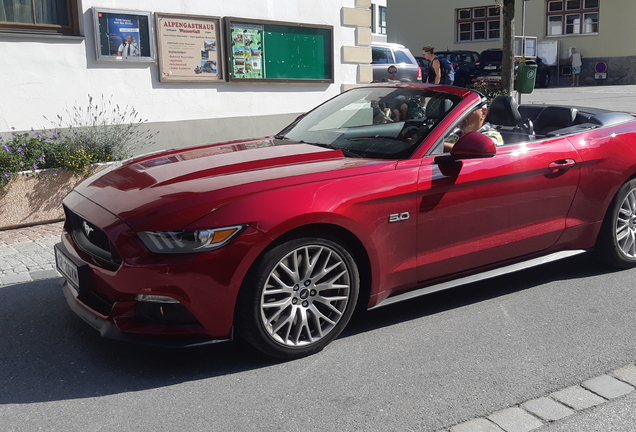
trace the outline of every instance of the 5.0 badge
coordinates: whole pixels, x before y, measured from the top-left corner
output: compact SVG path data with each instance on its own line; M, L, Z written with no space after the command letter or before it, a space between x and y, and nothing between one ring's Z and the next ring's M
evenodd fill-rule
M407 220L411 217L409 212L404 212L402 213L389 215L389 223L403 221Z

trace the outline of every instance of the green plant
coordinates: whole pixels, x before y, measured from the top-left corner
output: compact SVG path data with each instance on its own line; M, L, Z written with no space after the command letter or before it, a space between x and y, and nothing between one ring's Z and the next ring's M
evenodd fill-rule
M61 149L68 153L56 154L57 158L72 166L71 159L89 159L93 162L104 162L110 160L120 160L132 156L133 152L154 143L151 141L156 134L140 129L147 120L140 119L137 111L132 107L121 108L112 102L112 98L106 100L102 94L101 103L95 103L92 96L88 94L88 104L85 108L73 106L71 110L66 110L66 116L58 115L54 125L61 130ZM82 149L83 153L77 153Z
M473 89L483 94L488 100L490 103L497 96L506 94L506 91L502 88L501 81L497 79L485 78L480 78L473 83Z
M66 118L58 114L55 130L38 132L33 129L29 132L19 133L12 132L8 138L0 139L0 186L9 182L12 176L18 172L48 168L61 168L82 175L89 175L91 164L121 160L132 156L133 152L153 143L152 139L155 135L148 130L144 132L141 128L146 121L139 118L138 112L132 107L121 108L110 100L101 99L101 104L93 104L93 97L88 95L89 102L87 108L75 107L66 111Z
M61 140L48 149L47 158L47 167L56 168L61 168L82 175L86 175L90 174L90 166L95 163L106 162L117 160L109 153L100 149L83 148L73 149L70 148Z
M30 132L20 133L11 133L10 138L4 139L0 137L0 172L0 186L8 183L13 175L18 172L31 170L32 171L46 167L46 163L47 149L51 148L59 139L58 134L54 131L36 132L32 128Z

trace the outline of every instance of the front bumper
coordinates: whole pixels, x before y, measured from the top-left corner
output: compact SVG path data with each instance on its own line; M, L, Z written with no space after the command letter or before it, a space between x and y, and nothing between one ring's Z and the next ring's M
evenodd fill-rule
M167 338L159 336L149 336L133 335L124 333L117 327L115 323L97 315L82 305L77 299L77 292L64 277L59 284L71 310L87 323L100 332L101 337L127 342L157 346L176 348L182 348L198 346L229 341L233 340L232 333L228 339L213 339L202 337L176 338Z
M59 243L54 246L58 270L65 276L60 285L69 306L77 315L94 328L98 330L103 337L124 341L159 346L181 348L228 341L233 339L233 327L226 337L210 335L202 325L180 304L176 306L182 307L182 315L192 318L192 322L180 322L179 316L168 317L164 322L160 319L153 320L148 313L148 307L143 308L139 306L149 306L163 312L162 305L136 301L133 296L122 294L120 298L112 298L113 290L107 295L94 288L103 285L99 270L69 251L65 243ZM165 309L173 308L174 304L165 304Z

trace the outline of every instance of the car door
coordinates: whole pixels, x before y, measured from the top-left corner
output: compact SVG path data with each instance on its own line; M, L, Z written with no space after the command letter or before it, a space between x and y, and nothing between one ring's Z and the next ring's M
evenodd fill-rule
M566 137L498 147L495 157L482 159L468 159L448 164L437 164L433 156L424 157L418 182L417 258L418 280L422 281L476 268L504 260L538 252L552 246L563 232L567 214L578 186L580 157Z

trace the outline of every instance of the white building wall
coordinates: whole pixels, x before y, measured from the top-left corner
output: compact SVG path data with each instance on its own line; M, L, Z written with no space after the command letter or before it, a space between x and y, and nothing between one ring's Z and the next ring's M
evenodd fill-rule
M80 19L83 38L41 36L0 33L0 132L46 128L53 125L43 117L54 119L75 105L85 107L88 93L99 100L102 96L120 105L134 107L153 129L161 131L156 139L164 147L248 137L253 133L263 134L276 133L294 117L333 96L359 80L359 64L344 62L342 58L343 46L356 46L356 26L342 26L343 8L354 8L362 2L354 0L256 0L240 2L212 0L126 0L80 1L83 10ZM225 82L205 84L159 82L157 63L96 62L91 7L221 17L228 16L244 18L334 26L334 83L233 83ZM253 124L261 125L254 130Z

